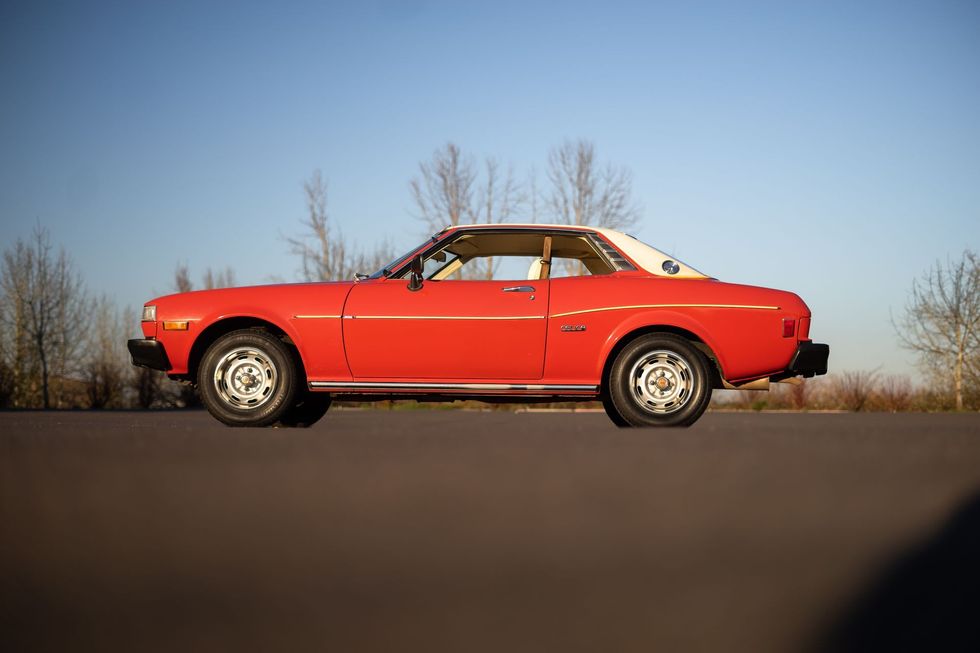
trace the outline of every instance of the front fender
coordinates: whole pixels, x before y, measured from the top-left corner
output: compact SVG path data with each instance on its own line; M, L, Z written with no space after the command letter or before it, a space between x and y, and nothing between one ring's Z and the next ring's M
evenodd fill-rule
M306 359L302 341L293 325L276 314L266 310L257 310L253 307L239 307L211 312L198 317L189 315L185 318L188 322L188 329L184 331L165 331L158 328L158 339L164 344L172 366L168 373L172 375L185 375L189 373L192 351L201 338L212 329L229 320L245 320L267 324L283 332L297 346L301 359Z

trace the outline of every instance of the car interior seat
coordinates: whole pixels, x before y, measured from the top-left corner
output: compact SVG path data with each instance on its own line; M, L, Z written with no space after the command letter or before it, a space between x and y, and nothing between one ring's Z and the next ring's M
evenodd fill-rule
M532 261L529 267L527 275L527 280L536 280L540 279L542 267L544 262L542 258L537 258Z

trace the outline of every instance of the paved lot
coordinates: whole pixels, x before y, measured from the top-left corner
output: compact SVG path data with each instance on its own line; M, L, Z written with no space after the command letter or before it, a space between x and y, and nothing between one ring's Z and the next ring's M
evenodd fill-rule
M199 651L795 651L813 648L868 650L927 642L921 651L980 644L974 623L980 585L980 415L810 415L710 413L689 431L618 431L600 414L421 411L337 411L309 431L226 429L201 412L135 413L0 413L0 650Z

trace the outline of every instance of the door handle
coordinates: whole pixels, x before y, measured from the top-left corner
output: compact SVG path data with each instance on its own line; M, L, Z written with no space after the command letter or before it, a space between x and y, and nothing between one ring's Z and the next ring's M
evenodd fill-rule
M501 292L535 292L535 287L527 285L523 285L521 286L516 286L504 287Z

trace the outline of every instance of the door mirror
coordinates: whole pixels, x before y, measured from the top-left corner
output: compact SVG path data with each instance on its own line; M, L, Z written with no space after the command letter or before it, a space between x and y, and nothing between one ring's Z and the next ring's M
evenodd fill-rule
M408 290L413 291L417 291L421 289L423 285L423 263L421 253L412 259L410 266L410 273L408 286Z

